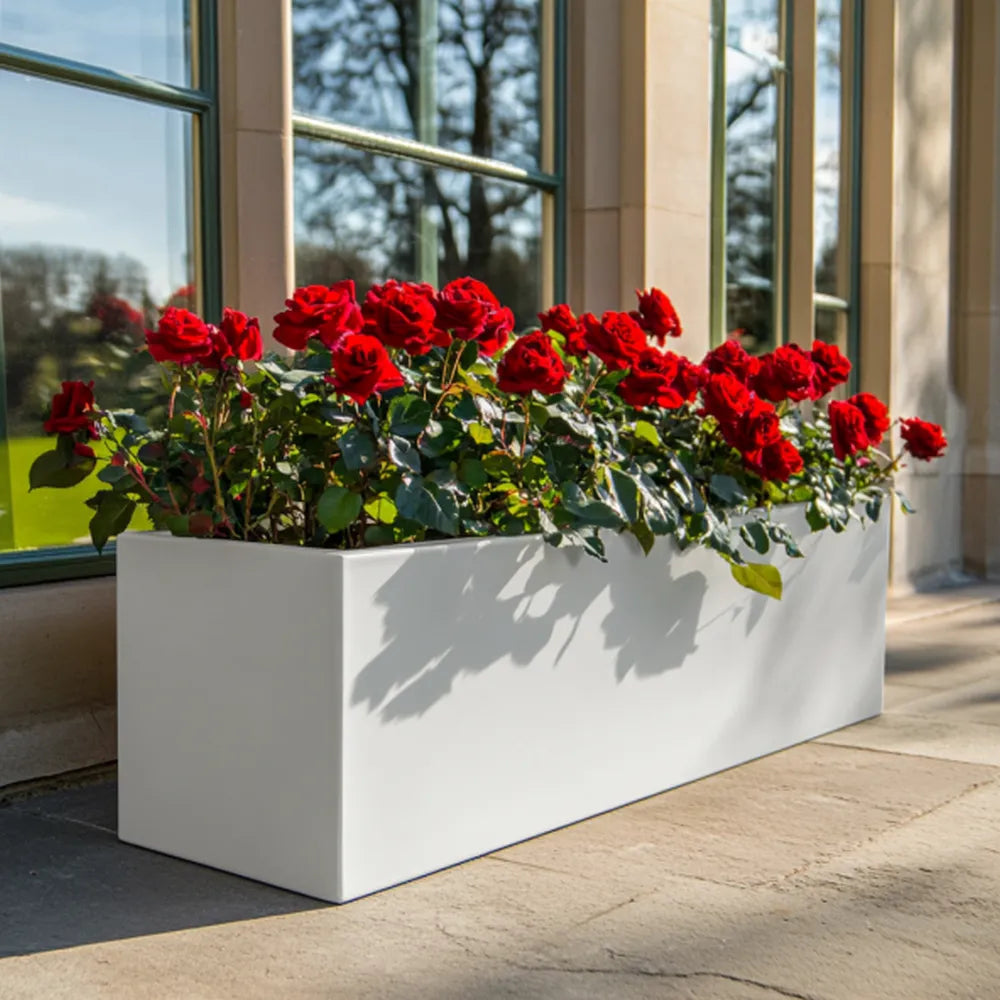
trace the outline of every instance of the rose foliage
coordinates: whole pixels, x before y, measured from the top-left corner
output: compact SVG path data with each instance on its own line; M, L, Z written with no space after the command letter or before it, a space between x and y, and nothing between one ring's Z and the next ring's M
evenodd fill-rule
M90 533L98 549L128 526L137 508L145 506L154 525L180 535L344 549L463 536L540 534L553 545L577 545L603 560L602 531L629 532L647 553L658 536L672 538L682 549L700 543L722 554L741 583L780 597L781 578L772 566L751 561L775 544L801 555L780 517L782 504L804 504L811 529L844 531L851 519L876 519L906 455L926 462L944 452L942 429L915 418L903 421L895 460L878 449L893 427L884 404L868 392L824 404L821 399L847 381L851 365L835 347L817 341L809 351L789 344L761 358L749 356L736 340L728 340L698 363L666 348L682 330L670 299L657 289L639 292L636 311L577 316L563 303L540 315L538 327L515 335L513 315L483 283L466 276L441 288L391 280L375 286L359 301L352 281L298 289L275 318L274 339L294 353L263 356L259 322L228 308L217 326L181 308L169 307L146 337L149 353L162 366L167 403L163 426L151 427L141 414L99 406L90 383L64 383L44 428L58 439L31 467L31 487L67 487L97 473Z

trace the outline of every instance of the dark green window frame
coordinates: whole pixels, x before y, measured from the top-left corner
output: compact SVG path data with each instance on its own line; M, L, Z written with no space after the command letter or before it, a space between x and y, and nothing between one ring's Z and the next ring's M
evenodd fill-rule
M197 87L182 87L53 56L46 53L0 43L0 71L10 71L99 92L121 96L175 110L193 113L196 123L199 200L196 206L202 267L203 309L206 316L216 318L222 313L219 202L219 134L217 88L217 0L200 0L193 4L192 24ZM101 556L89 545L76 545L0 553L0 587L5 587L113 575L116 567L113 544ZM0 336L0 438L6 437L5 412L6 373L2 340Z
M552 22L553 38L553 148L551 172L524 168L499 160L466 154L435 145L293 112L292 123L294 137L325 141L418 163L523 184L552 197L553 284L555 299L565 299L567 200L565 178L566 150L566 74L567 0L553 0Z

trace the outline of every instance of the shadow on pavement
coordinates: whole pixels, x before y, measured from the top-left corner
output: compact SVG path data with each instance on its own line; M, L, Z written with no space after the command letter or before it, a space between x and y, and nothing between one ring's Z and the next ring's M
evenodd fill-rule
M328 905L310 898L119 842L115 833L117 809L116 783L113 779L98 784L54 791L0 805L0 958L105 941L315 909Z

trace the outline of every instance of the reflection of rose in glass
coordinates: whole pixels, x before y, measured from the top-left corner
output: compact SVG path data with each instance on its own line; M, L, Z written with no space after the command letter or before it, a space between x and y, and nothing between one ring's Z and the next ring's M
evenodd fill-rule
M169 297L162 307L163 310L170 307L183 308L191 310L195 309L195 302L197 291L195 284L190 283L176 289Z
M92 297L86 313L100 323L100 338L108 339L118 334L124 334L131 338L141 336L144 326L144 318L142 313L130 305L125 299L109 294L99 294Z

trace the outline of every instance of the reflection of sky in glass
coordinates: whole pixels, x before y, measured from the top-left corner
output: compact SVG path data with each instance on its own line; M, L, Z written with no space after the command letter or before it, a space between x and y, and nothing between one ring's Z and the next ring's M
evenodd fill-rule
M151 298L162 302L189 279L189 114L0 71L0 224L0 239L4 248L33 244L93 250L111 256L128 255L145 265Z
M737 48L751 55L765 59L776 59L779 48L779 0L728 0L726 7L726 44L733 48Z
M501 5L492 0L403 0L395 5L376 0L294 0L295 71L294 103L297 110L340 122L413 138L433 144L529 166L539 163L540 50L539 41L541 0L509 0ZM421 38L417 37L421 10L431 29ZM477 74L482 92L478 123L475 119ZM495 9L503 14L498 20L483 16ZM434 45L430 59L418 50ZM421 119L423 105L432 113Z
M817 7L816 70L814 227L814 254L816 265L836 246L839 234L839 193L841 162L841 103L842 99L841 60L841 14L842 0L819 0ZM817 285L817 291L838 294L837 281L824 281L820 278Z
M183 85L190 82L187 54L186 27L188 20L188 0L0 0L0 42L37 50L51 55L110 68L117 71Z

